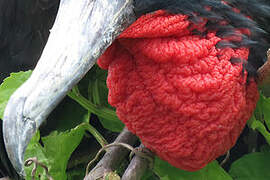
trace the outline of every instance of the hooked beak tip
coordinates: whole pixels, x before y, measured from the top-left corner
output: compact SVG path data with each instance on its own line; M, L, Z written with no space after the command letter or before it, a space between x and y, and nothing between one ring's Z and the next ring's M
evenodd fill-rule
M15 169L21 176L25 176L24 169L24 153L28 144L31 139L31 138L37 129L36 122L28 118L24 117L23 113L24 103L26 99L25 97L18 98L14 98L14 96L12 96L5 110L4 116L3 131L3 135L7 153L11 162ZM16 96L16 92L14 95Z

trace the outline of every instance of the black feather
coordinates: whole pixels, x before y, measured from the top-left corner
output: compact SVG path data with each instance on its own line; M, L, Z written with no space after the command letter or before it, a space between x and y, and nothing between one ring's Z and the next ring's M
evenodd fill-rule
M270 26L267 25L270 21L270 0L227 0L223 1L215 0L135 0L134 4L135 6L135 12L138 17L147 13L162 9L174 14L184 14L189 16L190 20L194 23L202 17L207 19L207 30L216 30L218 37L235 36L241 36L242 41L240 42L233 41L227 42L223 41L218 44L217 47L222 48L229 46L233 48L244 47L250 47L250 53L247 65L244 66L247 71L249 76L256 76L257 69L264 64L266 57L266 52L269 47L270 37L268 37L270 32ZM235 30L241 28L248 29L252 33L249 35L242 35L235 33ZM228 25L221 25L219 21L225 21ZM202 31L193 33L203 35ZM236 8L239 12L235 12Z

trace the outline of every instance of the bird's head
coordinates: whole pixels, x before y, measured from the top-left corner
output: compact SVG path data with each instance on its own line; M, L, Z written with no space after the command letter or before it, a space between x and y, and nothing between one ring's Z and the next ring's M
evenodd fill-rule
M266 51L268 44L265 37L269 29L265 28L263 25L269 17L268 13L269 7L262 1L250 0L246 1L234 0L227 1L193 0L186 1L184 0L116 0L87 0L83 1L69 0L62 0L59 9L57 17L46 46L40 59L30 78L12 95L9 101L4 114L4 123L3 127L5 144L10 159L15 168L20 174L24 175L23 164L25 150L32 136L50 113L65 96L70 89L87 73L97 60L122 32L143 15L154 12L158 10L163 10L170 14L181 14L186 16L187 21L194 25L205 22L203 29L193 29L192 33L202 36L211 31L215 33L217 37L227 41L220 41L217 45L221 49L226 47L239 48L243 47L251 49L247 64L245 67L250 77L255 77L257 69L264 63ZM248 31L245 33L237 33L240 29ZM237 37L230 40L232 36Z

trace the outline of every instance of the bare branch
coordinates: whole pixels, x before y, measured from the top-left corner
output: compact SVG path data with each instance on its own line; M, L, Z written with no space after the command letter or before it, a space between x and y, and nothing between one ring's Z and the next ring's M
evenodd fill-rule
M225 157L221 163L220 162L220 166L224 167L224 166L226 163L230 158L230 150L228 150Z
M129 150L121 146L116 146L118 147L112 147L109 149L108 150L103 157L99 162L91 171L85 178L85 180L95 180L101 178L105 175L109 173L109 172L113 172L120 164L125 157L129 152ZM113 142L116 143L124 143L128 144L132 146L136 143L138 139L135 135L130 132L125 128L119 135L115 141Z
M140 180L145 172L149 167L152 168L154 159L153 160L154 156L153 153L147 149L144 145L141 144L139 148L141 149L139 150L147 154L150 159L147 159L137 155L133 157L133 158L125 172L123 176L122 175L122 180Z
M270 84L270 48L267 52L267 60L264 65L259 68L258 71L258 82L259 86L262 86L266 84Z
M8 177L2 177L4 178L0 178L0 180L12 180Z

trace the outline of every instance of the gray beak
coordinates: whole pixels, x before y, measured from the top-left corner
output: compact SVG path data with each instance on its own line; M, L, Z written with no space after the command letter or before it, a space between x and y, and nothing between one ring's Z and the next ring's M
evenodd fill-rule
M12 95L5 110L3 126L3 132L6 149L9 157L14 167L19 174L24 175L24 152L32 136L50 113L65 96L70 89L86 74L100 56L119 34L133 22L135 21L135 16L133 10L133 0L61 0L61 1L56 21L52 29L48 42L38 63L30 78Z

